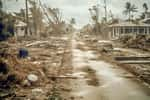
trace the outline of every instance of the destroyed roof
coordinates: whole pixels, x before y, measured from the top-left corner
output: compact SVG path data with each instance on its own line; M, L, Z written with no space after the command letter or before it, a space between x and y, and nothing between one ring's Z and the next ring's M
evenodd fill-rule
M124 27L130 26L128 27L133 26L144 26L148 27L149 26L150 28L150 24L148 24L140 22L136 23L130 22L125 21L127 22L122 22L115 24L109 25L109 27L116 27L123 26L121 27L126 26Z

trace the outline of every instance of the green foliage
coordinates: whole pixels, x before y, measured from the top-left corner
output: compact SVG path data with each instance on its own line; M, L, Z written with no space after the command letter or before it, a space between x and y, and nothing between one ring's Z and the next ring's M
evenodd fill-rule
M130 2L126 2L125 9L123 12L123 14L128 15L130 17L127 19L131 20L131 16L132 17L134 12L138 12L137 8L138 9L133 3L133 6Z
M146 2L145 4L144 2L143 7L145 10L146 13L148 10L148 6Z
M76 24L75 18L71 18L70 23L71 24L73 25Z

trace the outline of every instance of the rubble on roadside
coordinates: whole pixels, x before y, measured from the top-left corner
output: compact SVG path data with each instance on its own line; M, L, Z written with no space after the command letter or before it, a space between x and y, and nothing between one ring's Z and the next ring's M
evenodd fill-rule
M120 37L120 39L119 40L111 41L107 41L100 40L96 41L92 41L89 39L94 38L89 36L85 38L83 38L83 41L88 44L84 44L87 45L92 48L92 50L98 51L101 59L106 60L114 64L121 66L129 71L145 82L150 84L150 78L149 80L150 74L150 65L148 64L129 64L123 64L119 63L119 61L114 58L119 57L130 57L131 55L132 59L134 56L135 58L130 60L137 61L139 60L135 59L136 57L150 57L149 53L150 47L150 38L149 36L141 35L134 36L126 35L127 36ZM146 59L146 61L149 61L149 59Z
M10 41L11 39L9 41L1 42L0 49L0 57L1 55L0 64L0 99L16 100L25 100L29 99L42 100L48 99L48 98L52 91L50 90L53 88L53 84L56 80L50 79L50 75L52 77L57 77L59 72L60 76L61 75L64 75L70 72L71 68L67 57L68 56L70 57L71 56L70 49L69 39L65 37L61 39L61 37L53 37L39 40L33 39L35 40L21 40L21 42L16 42L15 45ZM68 62L65 62L62 60L66 60L67 58ZM63 83L58 83L61 84L65 84L65 82L61 82ZM57 71L61 70L60 72ZM65 54L68 54L67 56ZM62 69L59 68L62 67ZM66 58L63 57L65 56Z
M140 50L150 51L150 36L148 35L137 35L135 36L125 35L119 38L119 42L121 42L122 43L124 47L133 48L142 49Z

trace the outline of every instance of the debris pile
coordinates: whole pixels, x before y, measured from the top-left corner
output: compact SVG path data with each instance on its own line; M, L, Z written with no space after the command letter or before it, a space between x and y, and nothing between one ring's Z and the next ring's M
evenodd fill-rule
M27 41L25 40L21 42L13 44L13 43L7 41L3 42L1 42L0 47L0 95L0 99L23 100L32 99L39 100L43 100L48 99L48 98L52 91L53 85L57 79L50 78L53 77L59 77L58 74L60 75L64 75L68 73L71 69L70 64L68 63L71 55L69 46L69 39L65 38L57 37L46 38L47 41L43 40L33 40ZM61 82L57 84L65 84L65 82Z
M123 36L118 40L123 44L124 44L125 47L131 48L135 48L147 51L150 51L150 36L143 35L139 35L133 36L125 35L127 36Z
M88 44L84 44L92 48L92 50L98 51L100 56L99 60L100 59L104 59L107 61L108 61L113 64L121 66L129 71L138 77L142 80L150 84L150 78L149 80L150 75L150 71L149 64L144 64L147 62L149 62L150 58L149 60L150 42L150 38L149 36L141 35L134 36L128 35L127 35L120 37L119 41L119 43L117 39L117 41L111 41L105 40L107 41L101 40L96 41L92 41L89 39L93 37L87 37L82 39ZM124 62L124 61L130 63L121 63ZM132 65L131 63L132 61Z
M150 84L150 77L149 79L150 75L150 70L149 65L139 64L136 64L132 65L121 65L125 67L123 68L125 68L136 75L138 77L142 80L149 84Z

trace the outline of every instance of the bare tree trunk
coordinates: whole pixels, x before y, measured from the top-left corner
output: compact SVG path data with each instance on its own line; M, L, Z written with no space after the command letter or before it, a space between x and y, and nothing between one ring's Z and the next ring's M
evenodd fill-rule
M129 21L131 21L131 12L129 12Z
M107 24L107 7L106 0L104 0L105 7L104 5L105 11L105 21Z
M29 24L28 13L28 2L29 1L25 0L26 10L26 22L27 26L26 27L26 34L24 35L28 35L28 28Z

